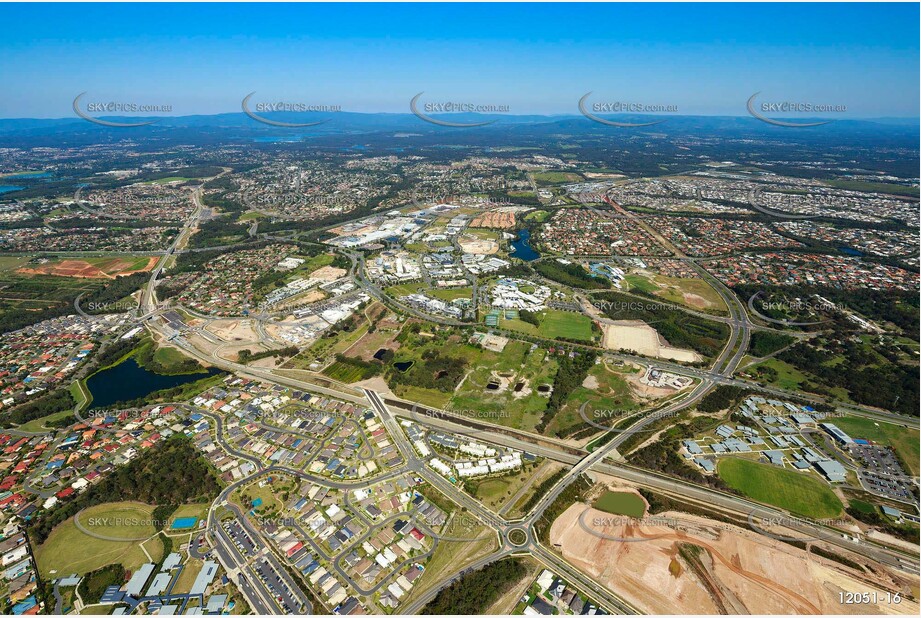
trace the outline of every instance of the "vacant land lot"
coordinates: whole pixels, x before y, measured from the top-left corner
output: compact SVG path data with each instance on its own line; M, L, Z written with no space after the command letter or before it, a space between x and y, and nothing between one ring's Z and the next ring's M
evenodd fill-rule
M366 379L373 376L376 372L376 367L363 365L363 361L354 361L350 359L343 360L337 360L323 370L323 374L335 380L346 383L352 383Z
M33 264L19 268L17 272L28 275L49 275L65 277L113 279L119 276L141 271L149 271L156 263L157 257L135 256L121 256L119 257L71 259L52 260L42 264Z
M546 172L537 172L533 174L533 178L538 184L543 186L557 184L583 181L583 177L579 174L572 172L548 171Z
M625 277L631 289L660 297L668 301L695 309L722 314L727 312L725 303L716 291L704 279L671 277L653 274L646 275L633 273Z
M134 539L155 534L155 529L151 522L154 507L136 502L116 502L101 504L87 509L79 514L80 522L84 529L110 537L126 538L126 541L103 540L87 534L79 529L72 518L57 526L45 542L35 550L39 572L46 578L55 574L60 576L72 573L82 574L109 564L120 563L130 571L151 560L159 560L163 545L158 540L144 545L150 555L150 560L141 547L141 543Z
M788 510L793 513L813 518L830 518L840 515L842 508L842 504L829 485L816 477L766 464L762 464L735 457L725 457L720 460L718 466L718 474L729 486L758 501Z
M634 398L630 384L626 378L626 373L618 372L610 368L603 362L590 368L586 381L573 390L563 407L554 417L548 426L548 431L560 435L567 435L572 431L579 431L582 426L591 427L585 420L587 418L600 425L613 424L614 419L619 418L639 408L641 404Z
M529 430L538 423L547 405L548 396L539 392L538 387L552 384L558 365L541 347L531 351L531 343L519 341L510 341L501 353L480 350L471 371L466 376L451 400L449 410L468 411L481 419L507 426ZM502 388L494 390L487 388L490 383L501 384Z

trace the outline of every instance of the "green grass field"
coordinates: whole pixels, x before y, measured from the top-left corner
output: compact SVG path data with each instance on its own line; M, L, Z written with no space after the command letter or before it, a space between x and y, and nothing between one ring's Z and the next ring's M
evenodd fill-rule
M640 404L634 399L631 387L622 373L612 370L603 363L592 366L587 375L598 383L593 389L580 385L573 390L563 407L554 416L547 428L548 432L564 436L570 428L584 425L585 421L579 410L583 403L589 402L582 414L598 424L610 424L613 411L626 414L639 408ZM602 415L599 411L612 411Z
M46 423L50 423L61 420L65 418L74 416L73 410L68 409L32 420L28 422L18 426L18 430L29 432L38 432L47 430Z
M544 221L549 218L550 214L548 211L542 210L536 210L529 213L525 216L525 220L530 221L535 221L539 223Z
M756 371L758 367L765 367L773 369L777 372L777 378L771 382L783 389L793 390L797 390L801 383L805 382L808 378L796 368L789 364L776 358L772 358L751 367L751 369Z
M172 176L143 182L142 184L166 184L179 181L184 182L192 179L184 177L176 176Z
M547 171L545 172L535 172L533 175L534 180L540 185L555 184L559 184L582 181L583 177L579 174L571 172Z
M445 289L434 289L429 291L427 295L447 302L457 299L465 298L466 299L471 299L472 295L472 288L468 286L469 287L464 287Z
M374 373L373 368L366 368L356 363L346 362L337 360L323 370L323 374L335 380L346 383L353 383L371 377Z
M550 338L560 338L587 341L591 341L593 335L591 319L583 314L549 309L544 312L538 331L542 336Z
M23 266L28 262L30 258L23 256L18 257L16 256L0 256L0 272L5 271L10 271L15 270Z
M899 454L902 459L911 469L906 472L916 477L919 473L919 459L921 459L921 441L919 441L919 431L898 425L859 417L844 417L831 420L833 423L853 438L864 439L890 446Z
M621 492L607 491L596 500L593 506L597 509L608 513L636 518L642 518L645 514L646 508L644 500L639 496L630 492Z
M624 277L625 281L629 284L629 289L653 294L658 291L659 288L654 283L644 276L635 274L631 274Z
M828 484L814 476L789 470L736 457L722 457L718 464L718 474L729 486L755 500L788 510L792 513L813 518L832 518L841 514L842 503Z
M712 313L725 314L727 310L725 303L716 291L704 279L667 277L663 275L656 275L651 279L635 273L625 277L630 289L659 297L666 301L700 311L707 311ZM692 294L700 297L704 302L691 302L685 298L684 294Z
M46 578L55 574L59 576L72 573L83 574L109 564L120 563L127 569L133 570L149 560L137 540L116 541L98 539L79 530L72 517L56 527L42 545L34 550L39 571ZM150 523L154 507L134 502L115 502L101 504L87 509L80 514L80 521L83 526L105 536L132 539L154 534L156 528ZM155 542L145 545L153 560L159 560L162 553L162 543Z
M187 362L188 357L177 349L172 347L162 346L155 349L153 356L154 360L165 367L170 367Z
M518 318L510 319L504 318L504 313L500 315L499 327L525 334L541 336L547 338L561 338L591 342L593 337L592 322L590 318L582 314L552 309L548 309L538 313L539 327Z

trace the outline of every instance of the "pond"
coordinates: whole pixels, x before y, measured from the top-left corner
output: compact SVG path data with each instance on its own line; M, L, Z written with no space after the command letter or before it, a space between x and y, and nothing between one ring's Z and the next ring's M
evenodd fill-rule
M131 357L111 367L96 373L87 380L86 385L93 398L90 409L98 409L110 407L119 402L134 400L159 390L170 388L195 381L220 372L214 367L208 371L191 374L167 375L154 373L139 365L135 359Z
M393 363L393 366L403 373L413 366L414 361L399 361Z
M511 243L513 248L511 256L526 261L532 261L539 258L540 254L531 247L529 243L530 237L530 230L526 229L518 230L518 236L516 240Z
M644 517L646 508L645 502L641 496L631 492L621 492L607 491L599 497L593 506L595 508L608 513L636 518Z

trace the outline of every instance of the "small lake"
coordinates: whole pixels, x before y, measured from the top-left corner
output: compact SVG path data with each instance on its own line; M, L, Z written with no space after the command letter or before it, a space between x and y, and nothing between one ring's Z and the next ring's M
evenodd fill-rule
M402 372L408 371L407 370L414 365L414 361L402 361L398 362L393 362L393 366Z
M0 185L0 194L16 191L22 190L24 188L20 186L6 185Z
M856 249L849 247L839 247L839 251L849 256L862 257L864 253Z
M219 370L212 367L208 371L191 374L165 375L154 373L139 365L133 356L114 366L99 372L90 377L86 384L93 398L90 409L107 408L118 402L133 400L147 395L155 391L170 388L191 382L216 374Z
M605 512L617 515L622 515L634 518L640 518L645 515L646 505L642 497L631 492L621 492L607 491L598 498L593 506L597 509Z
M518 236L516 240L511 243L513 248L511 256L526 261L532 261L540 257L539 253L534 250L529 244L530 236L530 230L526 229L518 230Z

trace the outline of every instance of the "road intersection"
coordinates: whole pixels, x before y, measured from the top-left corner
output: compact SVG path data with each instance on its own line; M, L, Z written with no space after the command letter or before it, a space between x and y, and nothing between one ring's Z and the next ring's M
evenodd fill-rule
M157 307L156 284L167 260L187 239L201 214L200 191L193 193L196 208L179 235L158 264L141 296L140 310L146 325L193 357L242 376L357 403L369 404L381 421L402 456L404 464L373 480L409 473L419 476L495 533L499 549L448 575L403 610L415 614L443 588L467 572L508 556L528 554L589 593L608 611L615 613L639 613L631 605L565 561L561 555L543 546L536 537L534 524L569 485L583 475L596 470L666 494L705 504L742 516L772 517L789 515L740 497L626 465L619 460L617 449L627 437L659 417L643 414L625 431L591 452L558 444L550 438L494 425L495 431L477 431L478 423L441 410L435 415L417 413L414 402L386 399L371 389L358 390L330 379L323 385L240 364L203 353L183 338L170 332ZM563 478L523 517L511 521L491 511L426 465L425 460L418 457L396 420L397 416L463 435L477 432L477 439L525 451L571 466ZM659 412L669 414L692 406L719 384L732 384L780 394L789 394L732 377L747 350L752 329L745 307L730 290L690 258L679 254L675 257L686 260L720 294L729 310L729 317L722 321L730 326L730 339L708 370L656 361L655 366L700 380L688 395L663 407ZM275 597L254 583L258 578L243 560L214 514L218 506L228 506L227 498L235 488L261 475L282 471L328 487L355 488L357 484L336 482L282 466L264 466L259 459L238 451L225 441L220 415L207 414L215 424L216 439L230 454L251 461L256 467L256 473L225 488L208 513L207 533L223 566L238 577L235 582L256 612L275 613L280 610ZM816 525L809 530L815 537L899 568L917 569L917 557L874 543L855 545L833 528ZM394 303L364 277L363 255L347 253L352 260L352 275L369 294L388 304ZM312 548L326 558L359 595L371 594L390 581L386 578L371 588L362 588L341 569L341 556L329 556L314 542ZM887 419L893 414L849 405L852 412ZM614 353L614 357L649 364L649 359ZM265 538L264 556L278 562ZM306 606L310 605L305 594L292 579L291 588L299 591ZM424 319L444 324L455 321L424 315ZM401 305L399 309L414 315L418 312ZM254 537L263 538L260 530L250 529ZM438 545L438 534L427 530L436 539L431 551ZM247 525L242 513L236 512L237 519Z

